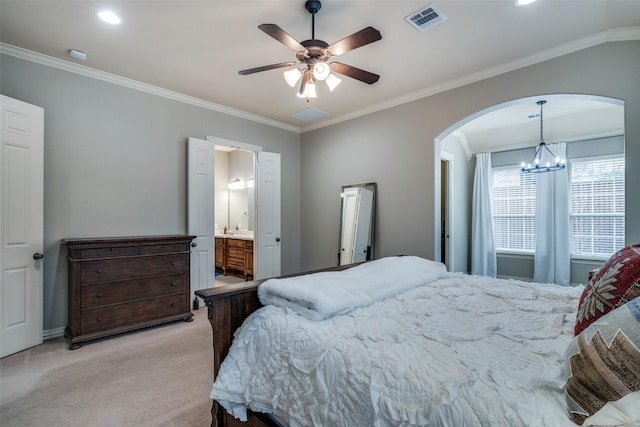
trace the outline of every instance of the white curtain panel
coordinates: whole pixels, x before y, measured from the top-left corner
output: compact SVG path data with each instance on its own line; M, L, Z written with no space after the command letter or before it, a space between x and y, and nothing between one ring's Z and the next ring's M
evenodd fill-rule
M476 155L476 164L473 190L472 209L472 241L471 270L472 274L485 276L496 277L497 269L497 260L493 234L492 209L492 184L491 153L481 153Z
M570 279L570 243L571 239L570 224L569 178L567 168L559 171L541 173L537 175L536 194L536 246L534 266L534 282L555 283L561 285L569 285ZM566 143L547 145L555 156L566 159Z

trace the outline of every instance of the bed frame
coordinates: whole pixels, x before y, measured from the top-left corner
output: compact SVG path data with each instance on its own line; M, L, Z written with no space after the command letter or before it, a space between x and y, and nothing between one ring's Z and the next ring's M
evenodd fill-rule
M208 319L212 326L213 340L213 362L214 380L218 373L221 363L227 355L233 339L234 332L250 314L262 306L257 295L257 287L266 280L255 280L241 283L227 285L195 291L196 295L203 299L208 309ZM227 413L225 409L219 405L217 401L213 401L211 412L212 416L211 427L285 427L276 420L265 414L248 411L248 422L242 422ZM345 270L358 264L351 264L294 274L280 277L291 277L320 272Z

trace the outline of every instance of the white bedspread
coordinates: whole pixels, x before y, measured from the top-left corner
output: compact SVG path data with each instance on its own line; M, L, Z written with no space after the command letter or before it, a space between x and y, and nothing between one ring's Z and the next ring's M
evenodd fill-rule
M273 304L279 306L289 308L312 320L322 320L337 314L344 314L358 307L364 307L388 297L438 279L447 273L444 264L413 256L401 256L399 257L387 257L359 265L342 271L324 272L288 278L267 280L258 288L258 295L263 305Z
M564 353L573 335L576 311L582 287L564 287L447 273L443 278L374 304L320 321L312 321L286 308L266 306L254 313L237 333L228 357L224 361L211 393L229 412L242 419L246 417L245 407L278 415L292 426L509 426L572 426L565 409L563 366Z

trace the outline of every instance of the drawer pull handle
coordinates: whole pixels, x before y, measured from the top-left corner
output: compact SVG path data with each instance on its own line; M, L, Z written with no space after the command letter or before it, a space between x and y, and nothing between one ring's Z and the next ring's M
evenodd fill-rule
M96 269L97 273L101 273L104 271L101 269L97 269L97 271Z
M172 282L171 285L172 286L176 286L176 282Z
M175 303L171 303L171 307L175 307L177 305Z
M97 296L98 297L102 297L102 293L98 293Z
M102 319L102 318L100 315L98 318L97 316L97 321L101 321Z
M171 265L175 266L176 265L176 261L172 261L171 264Z

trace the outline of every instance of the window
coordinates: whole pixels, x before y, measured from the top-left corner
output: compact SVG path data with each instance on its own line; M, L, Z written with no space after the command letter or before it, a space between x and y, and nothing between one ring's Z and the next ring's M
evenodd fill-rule
M570 159L569 163L571 204L571 256L586 257L607 258L624 246L625 207L624 154L620 155ZM492 191L494 242L497 251L511 251L529 253L535 252L536 174L523 174L518 166L492 168L493 178Z
M493 214L494 239L496 250L503 251L535 252L535 200L536 196L535 181L535 174L523 174L519 166L509 167L492 168L493 182L492 186L493 194L492 204Z
M624 157L622 156L575 159L570 161L571 187L571 221L572 237L571 254L579 256L608 257L624 246L625 204Z

